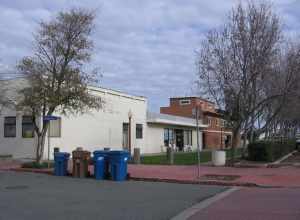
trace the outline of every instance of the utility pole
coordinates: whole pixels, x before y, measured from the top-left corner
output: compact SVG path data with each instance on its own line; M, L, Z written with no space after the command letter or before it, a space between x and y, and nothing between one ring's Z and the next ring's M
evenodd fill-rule
M198 161L197 172L197 176L199 180L200 177L200 164L201 160L200 159L200 150L199 135L199 107L197 104L196 108L193 109L196 121L196 125L197 139L197 157Z

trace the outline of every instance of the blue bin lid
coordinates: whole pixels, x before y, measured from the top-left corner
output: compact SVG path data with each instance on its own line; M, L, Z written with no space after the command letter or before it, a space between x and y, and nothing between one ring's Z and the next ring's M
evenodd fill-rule
M100 155L106 155L110 152L109 151L101 150L97 150L93 152L94 156L97 155L97 156Z
M54 155L54 157L60 157L69 158L70 156L70 154L65 152L55 152Z
M110 151L109 154L110 155L111 155L118 156L116 155L124 156L128 156L129 155L129 151L123 150L112 150L114 151Z

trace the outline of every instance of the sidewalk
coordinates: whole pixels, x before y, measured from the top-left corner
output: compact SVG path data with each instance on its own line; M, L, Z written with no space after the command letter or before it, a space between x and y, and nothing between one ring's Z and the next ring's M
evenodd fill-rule
M262 186L277 187L300 187L300 168L292 167L268 168L244 168L222 167L217 167L201 166L200 168L201 182L210 183L208 182L217 183L224 183L230 185L237 185L250 184ZM171 181L180 182L192 182L196 183L200 181L197 178L197 166L172 166L150 165L129 165L128 169L131 177L136 179L153 180ZM205 175L230 175L239 176L238 178L229 181L227 180L219 181L221 180L209 180L205 179Z
M299 220L300 218L299 200L300 196L300 189L289 189L285 188L281 189L273 189L251 188L243 188L238 191L236 191L224 198L199 211L188 219L191 220L197 220L201 219L212 220L260 220Z

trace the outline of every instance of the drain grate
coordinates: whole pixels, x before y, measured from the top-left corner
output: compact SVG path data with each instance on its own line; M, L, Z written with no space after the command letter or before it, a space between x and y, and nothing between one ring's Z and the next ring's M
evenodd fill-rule
M10 190L19 190L28 189L29 187L25 185L16 185L14 186L9 186L5 187L5 189Z

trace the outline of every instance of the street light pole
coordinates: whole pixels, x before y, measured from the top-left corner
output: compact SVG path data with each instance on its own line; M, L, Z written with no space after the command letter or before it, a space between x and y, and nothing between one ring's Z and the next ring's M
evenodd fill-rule
M50 142L50 128L51 130L50 123L51 125L50 121L48 121L49 125L48 130L48 165L47 163L48 167L49 170L50 166L50 145L51 147Z
M128 149L131 156L131 131L132 117L132 112L133 111L129 110L128 115L129 120L128 129Z

